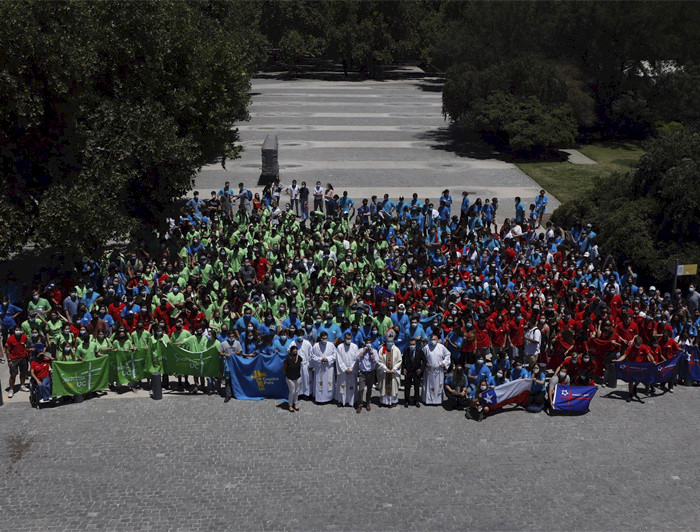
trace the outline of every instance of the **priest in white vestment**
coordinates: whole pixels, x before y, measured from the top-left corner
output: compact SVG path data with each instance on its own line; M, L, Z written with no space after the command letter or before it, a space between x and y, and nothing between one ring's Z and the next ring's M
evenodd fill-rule
M394 344L395 334L394 329L389 329L386 335L386 342L378 349L378 382L380 397L380 404L386 406L392 407L398 403L398 394L400 382L402 359L401 353L398 347Z
M312 347L311 354L311 364L314 370L314 398L317 403L326 403L332 401L334 397L334 384L335 362L337 354L336 348L334 344L328 341L328 333L324 331L319 334L319 341Z
M440 405L443 401L443 388L445 371L449 368L451 360L450 352L445 346L438 342L438 336L434 333L430 338L429 343L423 349L425 355L426 365L423 382L422 397L424 403L428 405Z
M297 346L298 354L302 360L300 384L299 389L299 395L309 397L313 395L313 371L310 367L312 344L304 338L303 330L296 331L297 336L293 340L292 344L290 344L290 349L292 345Z
M354 406L357 383L358 367L357 356L358 350L358 346L352 342L352 336L350 332L344 334L344 342L336 347L337 354L336 361L336 385L335 398L340 406Z

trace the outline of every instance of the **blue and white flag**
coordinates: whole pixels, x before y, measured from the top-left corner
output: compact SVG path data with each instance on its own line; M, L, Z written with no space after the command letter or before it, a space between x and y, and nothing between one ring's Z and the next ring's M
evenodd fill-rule
M553 402L552 406L554 410L562 411L585 412L589 410L590 403L597 391L597 386L582 386L556 385L553 397Z
M671 359L661 362L655 365L655 383L664 383L668 381L675 375L677 366L681 358L681 354L680 353Z
M247 358L232 354L226 360L229 371L235 398L246 400L260 400L264 398L269 398L279 400L285 400L288 396L288 389L282 367L287 354L279 354L265 355L259 354L252 358Z
M637 382L647 384L664 383L671 379L675 373L678 363L681 358L681 353L670 359L657 364L649 363L627 362L629 361L615 362L617 379L618 378L626 382Z

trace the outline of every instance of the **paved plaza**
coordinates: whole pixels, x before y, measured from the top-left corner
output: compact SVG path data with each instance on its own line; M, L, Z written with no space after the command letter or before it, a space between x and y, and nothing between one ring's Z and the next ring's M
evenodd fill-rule
M159 402L143 397L104 398L34 411L22 393L0 409L0 529L5 530L398 530L530 529L621 530L697 529L699 517L697 487L700 389L683 388L640 404L607 397L603 387L585 416L553 417L516 410L504 412L478 423L438 407L379 409L357 415L352 409L302 403L301 412L290 414L272 401L223 403L219 397L169 395Z
M449 188L457 207L464 189L476 197L500 197L499 217L514 214L513 198L520 194L527 207L542 188L512 164L493 158L475 158L459 155L452 149L448 125L442 114L441 85L437 78L423 77L421 69L406 68L405 77L386 81L359 81L307 79L287 80L271 77L255 78L252 83L251 121L238 125L241 143L245 149L240 159L227 162L225 171L220 164L206 165L197 177L196 187L205 199L210 190L218 190L227 179L235 186L242 181L257 188L261 165L261 147L266 135L278 134L281 181L288 184L294 179L307 182L311 189L317 180L333 184L338 195L345 189L355 200L387 192L394 199L417 192L421 201L427 197L436 201L444 188ZM556 199L550 197L550 212L559 205Z

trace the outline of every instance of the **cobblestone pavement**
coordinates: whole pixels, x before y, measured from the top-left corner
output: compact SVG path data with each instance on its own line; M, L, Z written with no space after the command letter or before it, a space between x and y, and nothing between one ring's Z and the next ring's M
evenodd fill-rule
M640 404L607 397L602 388L585 416L557 417L511 410L477 423L438 407L379 409L357 415L352 409L302 403L302 412L291 414L272 401L223 403L218 397L168 395L160 402L142 397L109 400L102 398L37 411L16 399L0 408L0 530L341 530L576 529L580 530L635 529L697 529L700 515L697 492L700 389L683 388Z

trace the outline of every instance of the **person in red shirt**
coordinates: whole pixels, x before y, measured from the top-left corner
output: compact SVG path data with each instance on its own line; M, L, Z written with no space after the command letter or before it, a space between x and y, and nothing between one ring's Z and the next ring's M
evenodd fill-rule
M38 394L40 403L44 403L50 401L52 396L50 372L52 357L43 351L38 353L34 361L32 361L30 368L30 373L31 377L36 383L36 393Z
M658 347L661 360L670 360L680 351L680 347L676 341L672 338L671 333L668 329L664 329L662 337L659 341ZM668 391L671 391L674 385L675 375L668 382L660 384L662 385L660 386Z
M482 356L485 360L487 355L491 355L491 333L493 329L493 325L487 321L485 315L481 314L478 321L474 325L474 330L476 337L476 357Z
M649 346L643 344L641 336L637 336L633 343L617 361L620 362L627 360L630 362L641 363L655 363ZM643 402L637 393L637 387L640 382L630 382L628 385L628 396L625 401L630 402L634 396L642 403Z
M18 373L20 377L20 391L29 391L25 384L28 373L28 360L29 352L27 347L28 339L19 327L14 329L14 334L9 336L5 344L5 352L7 355L10 374L9 379L9 385L8 398L13 398L15 382Z

